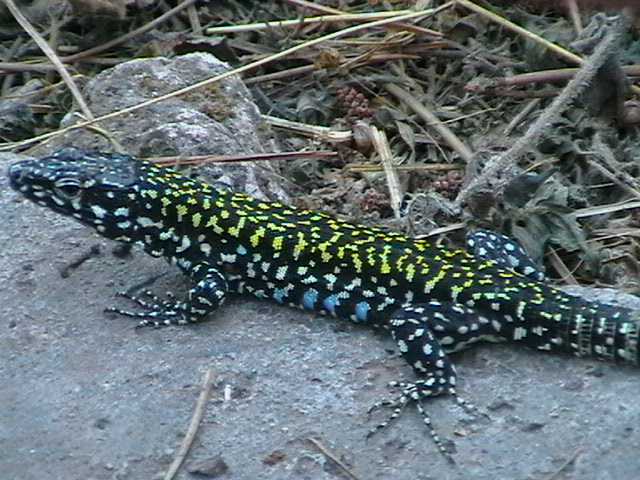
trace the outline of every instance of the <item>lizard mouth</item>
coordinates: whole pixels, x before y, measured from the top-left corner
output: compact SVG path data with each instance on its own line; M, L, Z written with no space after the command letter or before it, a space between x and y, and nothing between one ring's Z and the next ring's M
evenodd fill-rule
M8 173L9 183L12 188L20 192L29 198L35 199L37 201L41 199L44 195L43 189L39 187L38 183L33 182L33 175L30 175L30 172L34 167L35 162L27 160L10 165ZM41 191L41 195L37 194Z
M23 184L22 180L24 176L24 171L21 164L24 162L22 162L10 165L8 174L11 187L17 190L20 190L24 188L24 184Z

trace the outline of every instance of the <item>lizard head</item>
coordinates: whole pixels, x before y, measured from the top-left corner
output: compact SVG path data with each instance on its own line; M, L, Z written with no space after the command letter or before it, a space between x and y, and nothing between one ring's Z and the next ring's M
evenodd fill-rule
M55 211L75 218L84 224L94 227L102 236L123 241L134 241L135 226L130 219L134 217L132 210L137 208L138 191L138 163L130 155L108 154L69 148L56 152L53 156L35 160L29 160L16 163L9 168L9 177L10 185L29 199Z

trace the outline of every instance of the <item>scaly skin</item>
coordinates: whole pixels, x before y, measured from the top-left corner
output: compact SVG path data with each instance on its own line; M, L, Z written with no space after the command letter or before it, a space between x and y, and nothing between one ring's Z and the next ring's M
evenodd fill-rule
M9 170L10 184L28 198L61 213L72 216L107 238L137 244L152 256L163 257L179 268L195 282L184 302L147 301L145 311L134 315L143 318L141 325L183 324L200 320L221 305L228 291L252 294L257 297L390 330L402 354L420 378L414 383L406 384L392 417L396 418L403 403L445 393L455 394L455 370L447 354L482 340L520 342L538 350L560 351L638 365L639 314L635 311L587 301L562 292L534 278L525 276L485 258L379 229L338 220L327 215L259 200L193 180L173 171L123 155L66 149L51 157L14 164ZM440 448L444 450L431 426L430 430ZM430 420L420 407L429 426Z

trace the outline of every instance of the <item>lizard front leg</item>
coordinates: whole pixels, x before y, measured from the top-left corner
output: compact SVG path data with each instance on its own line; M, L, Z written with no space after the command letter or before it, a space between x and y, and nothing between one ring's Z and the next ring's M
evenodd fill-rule
M138 327L149 326L159 327L166 325L182 325L200 321L207 315L215 310L223 303L228 291L228 286L226 278L219 269L207 263L199 263L188 269L182 269L192 280L195 284L188 292L185 301L176 301L171 294L167 294L167 299L162 299L148 291L143 292L147 298L126 293L118 294L133 301L142 307L143 311L133 312L116 308L109 308L105 310L116 314L143 319L139 322Z

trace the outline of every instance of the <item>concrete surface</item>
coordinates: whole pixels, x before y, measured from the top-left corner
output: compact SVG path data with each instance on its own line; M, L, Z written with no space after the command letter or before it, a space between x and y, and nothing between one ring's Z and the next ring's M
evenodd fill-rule
M137 250L124 259L113 255L114 243L104 241L84 226L25 201L8 189L4 163L0 171L0 318L0 478L25 480L60 479L157 479L167 469L188 426L205 370L213 365L216 382L197 439L177 479L196 478L187 471L202 461L220 457L229 468L219 479L333 479L348 478L309 441L310 436L323 443L361 479L562 479L599 480L640 478L640 369L529 351L519 346L490 345L457 356L461 394L488 414L488 418L470 416L445 397L428 402L427 407L443 440L455 443L455 465L450 465L436 450L415 408L408 408L397 423L366 441L366 432L389 414L385 410L366 416L369 406L390 395L386 382L413 376L402 360L389 353L394 346L388 337L351 324L245 298L232 298L209 321L190 327L134 330L134 321L102 313L107 305L129 306L113 294L165 273L152 287L157 292L186 289L184 279L177 271ZM96 246L101 251L62 277L61 272Z

